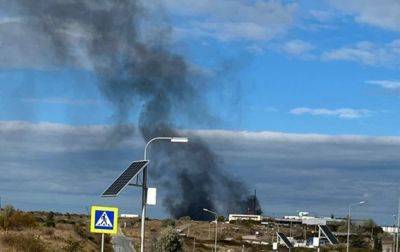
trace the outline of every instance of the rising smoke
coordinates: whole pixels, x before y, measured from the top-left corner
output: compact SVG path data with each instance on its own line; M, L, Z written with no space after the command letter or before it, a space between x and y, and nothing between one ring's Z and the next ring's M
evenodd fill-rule
M99 80L99 88L105 96L114 105L118 124L125 123L133 107L140 110L138 125L141 133L146 141L156 136L178 136L181 134L175 129L173 113L179 111L189 119L200 116L205 118L209 116L206 111L202 97L205 85L198 85L185 58L170 51L168 40L168 29L154 29L154 34L143 34L141 27L147 13L136 0L105 0L101 1L89 0L85 1L79 0L14 0L12 1L2 1L0 7L21 18L20 23L47 37L50 42L48 49L53 51L54 57L51 64L56 67L84 67L94 72ZM173 217L189 216L195 219L206 219L211 218L202 212L203 208L215 209L221 213L232 212L247 212L255 202L245 186L222 170L220 160L201 139L193 137L188 144L176 146L166 145L162 143L153 146L157 151L152 150L153 160L158 160L150 164L150 174L167 193L163 204Z

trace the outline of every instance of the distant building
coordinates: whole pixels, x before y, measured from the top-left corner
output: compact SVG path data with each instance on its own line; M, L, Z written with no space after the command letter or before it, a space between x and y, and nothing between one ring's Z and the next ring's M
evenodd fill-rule
M382 252L394 252L394 245L393 238L383 238L382 241Z
M339 223L345 221L342 219L337 219L329 217L319 217L311 216L310 217L309 212L299 212L298 215L290 216L284 216L283 219L276 219L277 222L284 223L301 223L305 225L313 226L320 225L331 225Z
M298 212L298 215L292 216L284 216L283 219L296 220L301 220L309 218L314 218L310 216L309 217L309 212Z
M397 227L389 226L384 226L382 227L381 227L383 231L387 233L394 234L398 232L398 228Z
M136 214L121 214L120 217L123 218L137 218L140 216Z
M261 215L257 215L239 214L229 214L229 215L228 219L230 223L231 221L246 220L250 220L260 222L262 221L262 217Z

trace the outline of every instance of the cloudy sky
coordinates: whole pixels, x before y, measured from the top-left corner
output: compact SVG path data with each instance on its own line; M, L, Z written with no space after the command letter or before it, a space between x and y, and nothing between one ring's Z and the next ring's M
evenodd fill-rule
M244 181L250 188L256 190L266 214L275 215L294 214L299 210L321 215L344 215L349 203L366 200L368 204L354 210L357 217L372 217L380 223L391 225L400 194L399 182L400 120L400 3L396 0L345 0L306 1L263 0L248 1L234 0L160 0L142 4L148 22L143 22L142 31L147 37L160 28L160 23L169 30L168 41L172 51L185 56L193 75L198 75L206 88L205 103L216 120L177 120L176 124L190 136L203 138L219 156L225 171ZM80 62L72 67L53 67L54 49L49 38L42 33L27 27L23 15L11 8L1 8L0 16L0 193L3 203L10 203L22 209L49 209L63 211L83 212L93 203L116 204L125 211L137 212L140 203L137 190L131 189L116 200L107 200L97 197L129 162L141 157L144 143L139 133L129 134L117 143L109 143L116 122L112 106L98 89L97 79L83 53L78 51ZM161 217L167 215L160 204L149 211L152 216ZM139 109L132 109L128 121L135 128ZM70 34L72 43L82 33Z

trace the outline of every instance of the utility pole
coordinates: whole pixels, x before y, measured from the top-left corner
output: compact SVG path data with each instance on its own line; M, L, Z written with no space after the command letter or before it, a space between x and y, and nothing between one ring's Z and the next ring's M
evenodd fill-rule
M147 166L145 166L142 172L142 201L141 222L141 226L140 230L141 234L141 243L140 252L144 252L145 250L145 220L146 216L147 194L148 189L147 184ZM147 160L147 150L150 144L155 141L161 141L166 140L171 142L172 143L186 143L188 142L188 138L184 137L154 137L146 143L144 150L144 159L142 160Z
M212 211L205 208L204 207L203 211L208 212L214 215L215 217L215 236L214 247L214 251L217 252L217 240L218 234L217 236L218 228L218 215L217 213Z
M398 212L397 217L397 223L396 238L396 242L395 247L396 245L396 250L394 251L399 252L399 235L400 219L400 215L399 217L400 211L400 196L399 198Z
M351 221L351 206L362 205L366 203L365 201L359 201L361 202L350 204L349 203L348 210L348 220L347 235L346 252L349 252L350 246L350 237Z
M394 220L394 224L393 225L394 229L393 236L393 251L396 252L397 250L396 238L397 236L396 225L397 227L397 219L398 219L397 215L394 214L393 216Z

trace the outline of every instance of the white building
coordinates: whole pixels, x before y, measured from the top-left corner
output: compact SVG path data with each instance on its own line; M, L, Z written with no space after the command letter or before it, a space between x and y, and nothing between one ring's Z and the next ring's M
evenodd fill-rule
M389 226L383 226L382 229L384 232L393 234L398 232L398 228L397 227Z
M336 219L329 217L319 217L311 216L310 217L309 212L299 212L298 215L290 216L284 216L282 221L291 222L300 222L305 225L309 225L313 226L318 225L325 225L344 221L341 219Z
M262 216L260 215L255 215L239 214L229 214L229 215L228 219L230 223L230 221L245 220L259 221L260 223L262 220Z
M140 216L136 214L121 214L120 217L123 218L137 218Z

